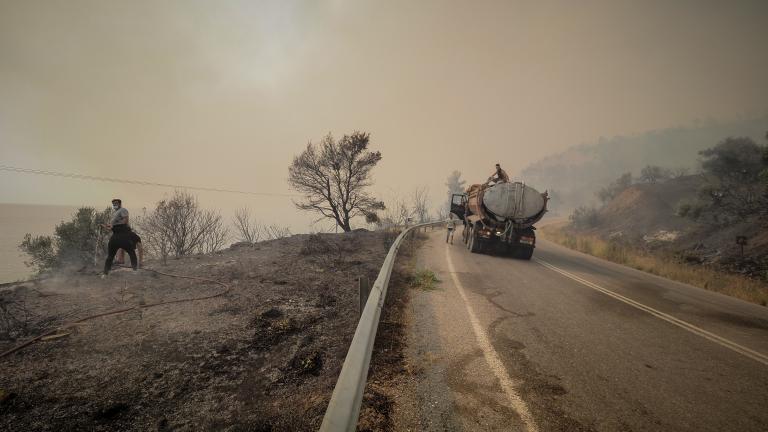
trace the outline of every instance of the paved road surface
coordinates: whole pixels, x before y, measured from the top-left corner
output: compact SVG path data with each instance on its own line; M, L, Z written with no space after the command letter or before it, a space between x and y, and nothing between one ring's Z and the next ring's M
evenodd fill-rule
M768 431L768 309L626 268L540 241L532 262L470 253L464 248L457 234L454 246L444 244L444 232L434 231L419 253L419 265L435 271L442 282L436 290L415 292L411 301L408 358L412 367L422 371L403 400L412 404L398 416L399 429L433 430L624 431Z

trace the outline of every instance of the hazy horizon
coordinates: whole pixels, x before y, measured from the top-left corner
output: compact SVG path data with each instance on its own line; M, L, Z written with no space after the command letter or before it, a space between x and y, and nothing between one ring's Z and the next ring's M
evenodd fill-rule
M384 199L408 195L415 186L428 186L434 201L443 196L445 176L457 168L469 183L485 179L497 161L511 174L544 157L581 143L713 120L725 122L768 114L768 50L764 49L768 3L756 1L719 2L711 1L644 2L607 1L561 2L493 1L472 4L440 1L375 3L354 1L302 2L193 1L138 2L69 1L30 2L0 0L0 165L175 184L288 194L287 168L293 156L331 131L337 137L355 130L371 132L372 148L383 153L382 163L374 170L375 192ZM133 211L151 205L170 191L163 189L0 172L0 202L107 206L112 196L120 196ZM258 197L194 191L204 206L230 209L246 205L259 211L262 221L306 228L314 216L296 212L288 197Z

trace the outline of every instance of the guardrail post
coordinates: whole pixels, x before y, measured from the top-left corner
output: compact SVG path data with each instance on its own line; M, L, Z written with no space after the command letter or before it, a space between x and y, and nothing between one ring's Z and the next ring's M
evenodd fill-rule
M364 276L359 278L358 277L359 291L359 315L362 315L363 310L364 310L371 291L371 285L369 279Z

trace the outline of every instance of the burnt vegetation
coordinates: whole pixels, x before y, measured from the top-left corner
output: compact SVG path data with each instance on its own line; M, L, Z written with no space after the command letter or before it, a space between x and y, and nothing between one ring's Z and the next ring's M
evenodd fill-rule
M369 150L370 134L356 131L336 141L330 133L318 143L309 143L304 151L294 158L289 168L288 184L295 190L304 195L304 199L294 203L298 209L319 214L319 220L330 219L345 232L352 231L351 220L359 216L373 218L369 216L385 208L384 203L369 194L367 189L372 183L372 171L382 157L380 152Z
M84 325L67 328L68 337L39 342L3 359L0 365L0 388L9 396L0 403L0 430L37 431L43 423L51 430L318 430L358 320L357 278L364 276L374 281L386 253L381 247L383 232L353 232L339 235L327 234L299 235L279 240L236 245L217 254L183 256L169 262L166 272L216 278L232 287L227 295L206 301L176 304L138 317L131 313L103 318ZM104 281L81 273L42 281L34 289L21 288L5 291L0 303L0 352L16 345L17 338L25 338L99 310L170 299L211 292L212 287L187 280L119 270ZM366 395L363 418L375 430L386 430L389 420L390 392L379 378L374 398ZM389 355L399 342L386 336L394 321L386 315L381 334ZM400 366L389 361L389 357L372 372L396 378ZM73 303L80 306L75 312L70 309ZM393 281L402 279L396 271Z
M698 152L699 170L693 174L682 168L674 170L655 166L644 166L638 177L625 173L598 191L599 206L581 206L570 214L570 225L561 233L549 232L549 237L571 247L621 263L634 263L645 270L657 272L705 287L723 286L717 290L762 304L768 299L768 222L768 144L759 144L750 137L730 137ZM716 282L723 278L717 272L747 279L727 279L727 283ZM699 272L686 270L686 265L699 267ZM705 269L707 278L700 277Z
M196 197L188 192L177 190L172 196L167 199L159 201L154 209L145 216L138 219L138 226L150 251L165 262L169 256L178 257L199 253L210 253L221 249L226 243L229 237L228 229L223 222L222 216L218 212L201 208Z

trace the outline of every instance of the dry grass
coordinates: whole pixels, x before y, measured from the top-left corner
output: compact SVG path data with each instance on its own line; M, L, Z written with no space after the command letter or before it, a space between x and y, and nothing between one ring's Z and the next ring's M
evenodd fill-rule
M620 264L653 274L737 298L764 306L768 305L768 284L763 282L738 275L725 273L708 266L696 266L683 263L680 259L670 254L660 255L652 254L594 236L582 234L575 234L566 230L565 223L547 225L540 228L538 232L546 239L569 248Z

